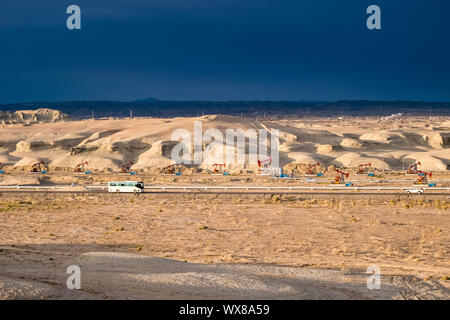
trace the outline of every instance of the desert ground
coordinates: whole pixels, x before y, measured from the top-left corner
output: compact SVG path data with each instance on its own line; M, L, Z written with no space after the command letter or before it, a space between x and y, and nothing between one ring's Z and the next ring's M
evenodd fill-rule
M193 118L155 119L151 118L86 120L72 121L58 111L46 110L1 115L0 160L4 173L0 174L0 186L72 186L64 192L43 191L39 192L0 189L0 299L431 299L450 299L450 228L448 191L430 191L423 195L385 194L366 195L356 192L321 195L310 192L287 194L269 192L264 194L170 193L115 194L85 191L86 185L105 185L107 181L139 179L147 185L308 186L328 186L335 176L334 168L345 170L358 186L411 186L417 176L406 176L405 172L409 165L420 161L420 170L433 172L432 181L439 187L450 188L450 119L446 117L328 118L279 120L249 119L219 115ZM203 129L278 129L280 133L280 164L286 173L303 178L309 165L320 162L317 171L325 175L314 180L278 179L256 175L257 164L227 165L228 176L211 176L212 153L205 152L205 161L199 166L181 166L181 176L163 175L160 170L171 163L170 154L177 141L171 141L171 133L180 127L192 132L194 121L202 121ZM81 290L68 290L66 267L77 264L81 269ZM381 290L368 290L368 266L377 266L381 272ZM372 164L373 177L356 176L357 165L368 162ZM48 170L46 174L30 174L31 165L44 160ZM131 160L135 176L117 174L121 166ZM85 161L91 174L74 175L74 166ZM210 144L204 144L202 149L210 151Z
M354 200L307 198L301 196L199 195L168 195L64 194L47 193L24 196L3 194L0 199L0 298L55 299L63 298L124 299L217 299L226 298L275 299L450 299L450 235L449 202L418 198L382 200ZM82 290L66 290L66 268L70 265L80 265L82 272ZM381 290L367 290L367 266L379 266L381 275Z

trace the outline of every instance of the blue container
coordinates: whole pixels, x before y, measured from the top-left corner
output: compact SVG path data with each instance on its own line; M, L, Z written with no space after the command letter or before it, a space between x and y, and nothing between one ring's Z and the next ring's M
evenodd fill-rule
M317 176L323 176L325 174L321 173L317 173Z
M223 173L223 175L230 175L227 173Z
M47 171L43 171L40 173L44 174L47 174Z
M177 173L174 175L180 176L182 174L180 173L181 172Z
M374 177L374 173L368 173L368 176Z
M6 171L0 170L0 174L4 174L5 172Z
M85 174L92 174L92 172L90 171L86 171Z
M138 174L136 173L138 172L132 172L129 174L134 175Z
M436 183L431 183L430 182L429 187L436 187Z
M422 173L419 173L420 176L424 176L426 174Z
M345 186L353 186L353 183L346 183Z

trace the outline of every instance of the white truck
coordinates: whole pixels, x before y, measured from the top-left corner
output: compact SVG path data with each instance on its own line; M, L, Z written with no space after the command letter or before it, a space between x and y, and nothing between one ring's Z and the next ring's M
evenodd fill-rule
M420 188L410 188L412 189L407 189L406 192L408 194L422 194L424 193L424 189Z

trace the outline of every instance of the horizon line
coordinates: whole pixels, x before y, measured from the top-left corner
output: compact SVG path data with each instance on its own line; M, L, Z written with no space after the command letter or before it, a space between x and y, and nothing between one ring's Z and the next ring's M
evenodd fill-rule
M297 103L301 102L305 103L327 103L350 102L404 102L415 103L450 104L450 100L446 101L413 100L397 99L349 99L327 100L291 100L275 99L271 100L265 99L230 99L226 100L202 99L177 99L171 100L152 98L147 98L131 100L97 99L79 99L57 100L40 100L16 102L0 102L0 105L34 104L41 103L56 103L79 102L110 102L131 103L135 102L139 103L148 102L146 103L159 102L214 102L218 103L235 102L274 102Z

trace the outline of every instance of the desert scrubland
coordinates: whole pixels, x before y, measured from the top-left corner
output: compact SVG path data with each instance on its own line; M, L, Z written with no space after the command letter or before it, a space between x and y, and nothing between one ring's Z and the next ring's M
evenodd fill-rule
M34 194L27 196L3 195L0 200L0 270L0 297L7 298L274 298L302 299L331 298L358 299L379 298L390 299L449 299L450 260L448 255L450 235L449 202L416 198L397 200L367 200L307 199L301 196L173 195L125 195L91 194L83 195ZM82 267L82 291L65 290L66 267L74 264ZM382 274L381 290L368 291L366 268L374 265L379 267Z

